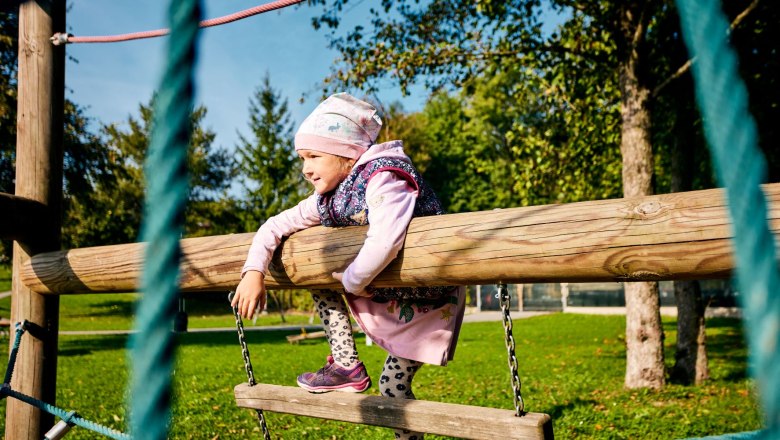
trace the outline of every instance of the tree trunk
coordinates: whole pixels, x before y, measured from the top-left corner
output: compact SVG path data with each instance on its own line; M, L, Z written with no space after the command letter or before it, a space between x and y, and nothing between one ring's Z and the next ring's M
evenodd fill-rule
M698 384L709 379L708 360L706 349L706 341L704 313L706 305L702 298L700 286L698 281L674 281L674 287L678 313L677 329L678 333L675 358L675 364L671 373L671 379L676 382L686 384Z
M642 20L647 20L641 6L628 1L622 9L619 23L622 40L619 41L620 52L619 65L622 125L621 130L622 178L625 197L645 196L652 194L653 159L650 138L651 117L649 107L650 89L641 79L642 43L646 29ZM662 388L665 383L663 340L664 336L661 324L659 299L657 282L625 283L627 364L624 384L628 388Z
M677 337L675 357L675 364L671 372L671 380L683 384L700 383L709 379L708 360L706 348L706 329L705 316L706 304L703 300L699 281L674 281L674 291L677 308ZM696 143L694 125L694 108L691 108L689 100L689 106L680 101L674 124L674 147L672 151L671 184L672 192L690 191L693 187L693 176L695 172L694 150ZM678 81L673 94L678 98L689 95L692 101L692 83ZM684 85L688 85L687 91Z

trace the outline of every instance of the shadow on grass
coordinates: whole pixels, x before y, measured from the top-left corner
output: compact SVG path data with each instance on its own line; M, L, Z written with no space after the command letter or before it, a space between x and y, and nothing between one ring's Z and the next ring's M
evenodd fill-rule
M59 357L81 356L100 351L120 350L128 347L129 335L98 335L94 336L80 336L60 338ZM202 333L182 333L176 335L176 346L212 346L231 345L240 346L236 332L204 332ZM289 344L285 337L291 334L298 334L294 331L252 331L246 333L247 342L251 345L260 343L265 344Z
M742 320L736 318L707 318L706 323L707 335L706 346L708 358L710 362L710 372L713 372L713 361L727 360L728 370L718 375L718 380L729 382L738 382L747 378L748 353L744 337ZM664 331L677 333L677 321L664 321ZM665 347L668 356L673 360L676 348L673 343Z
M202 333L183 333L178 335L177 344L181 345L192 346L203 345L207 346L222 345L239 345L237 332L204 332ZM244 333L248 344L289 344L286 339L286 336L300 333L296 331L277 330L279 331L248 331Z
M717 328L733 328L741 332L743 327L741 319L737 318L726 318L719 317L715 318L710 318L706 319L706 327L714 329Z
M88 318L111 317L123 317L132 316L135 312L135 301L129 300L117 300L113 301L102 301L91 304L86 312L82 313L68 313L66 308L65 312L60 314L60 319L75 318Z
M64 339L60 337L58 356L61 357L82 356L90 354L94 352L118 350L124 349L127 345L128 335L100 335L102 336L77 337Z
M134 314L136 302L134 301L111 301L107 302L101 302L95 307L98 311L83 316L103 316L107 317L114 316L130 316Z
M592 407L600 403L596 400L590 399L584 399L578 398L573 401L562 405L554 405L546 412L552 419L554 421L559 418L568 413L575 408L580 407Z

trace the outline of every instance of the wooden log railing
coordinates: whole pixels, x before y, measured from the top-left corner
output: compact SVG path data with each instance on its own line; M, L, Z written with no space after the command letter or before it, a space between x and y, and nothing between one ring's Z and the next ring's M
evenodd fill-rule
M504 282L584 282L722 278L728 276L733 268L730 225L723 190L715 189L626 199L616 199L446 215L414 219L410 225L403 252L373 281L375 286L459 285ZM143 244L131 244L77 249L36 255L23 267L21 278L33 291L56 294L135 291L141 269ZM294 234L285 241L273 260L266 282L269 288L322 288L335 286L331 273L345 267L358 252L365 235L365 227L347 228L314 227ZM181 284L183 291L210 291L235 288L253 233L182 239L183 253ZM780 183L763 186L770 205L769 217L772 231L780 230Z

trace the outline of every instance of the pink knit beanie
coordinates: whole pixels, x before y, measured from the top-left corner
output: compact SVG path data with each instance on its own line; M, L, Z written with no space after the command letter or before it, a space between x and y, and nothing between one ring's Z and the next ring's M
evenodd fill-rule
M302 123L295 136L295 149L313 150L353 159L359 158L376 140L382 125L382 121L375 107L346 93L338 93L332 95L318 105L315 109Z

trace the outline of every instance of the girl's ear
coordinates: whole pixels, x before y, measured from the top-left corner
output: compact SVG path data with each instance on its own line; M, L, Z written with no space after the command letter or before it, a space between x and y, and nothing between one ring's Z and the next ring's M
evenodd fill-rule
M356 159L344 158L343 157L342 164L343 169L345 172L349 172L352 168L356 162Z

